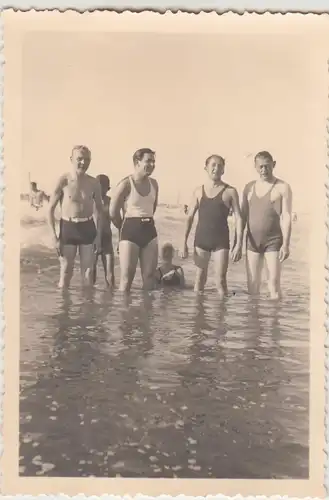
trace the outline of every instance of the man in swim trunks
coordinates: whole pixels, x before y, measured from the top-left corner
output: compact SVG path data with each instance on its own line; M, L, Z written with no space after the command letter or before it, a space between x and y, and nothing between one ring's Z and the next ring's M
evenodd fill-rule
M75 146L72 151L71 159L72 171L61 176L58 181L51 197L49 212L49 222L54 240L54 245L60 258L60 273L59 288L68 288L72 277L77 250L79 250L81 275L83 282L89 285L93 284L93 278L94 248L99 253L101 249L101 215L103 207L99 182L93 177L86 173L91 161L91 152L86 146ZM61 206L60 234L56 235L55 218L55 209L59 202Z
M246 184L243 194L242 207L243 223L247 228L247 255L246 262L247 270L248 290L250 294L255 295L259 294L263 266L265 261L268 273L267 282L271 299L279 299L281 292L280 287L281 265L289 256L289 250L291 233L292 211L292 194L290 186L282 180L275 177L273 173L276 163L270 153L266 151L261 151L255 157L255 166L259 179Z
M44 191L38 189L37 184L36 182L31 182L30 187L30 196L29 194L30 206L33 207L37 212L43 206L43 202L44 200L49 201L49 197L44 193Z
M200 213L195 235L194 248L194 260L197 270L194 289L198 292L203 291L207 278L209 261L212 254L214 258L215 266L216 286L221 297L227 294L227 283L226 279L230 247L229 236L228 218L231 207L235 216L236 234L236 240L231 252L231 257L234 262L241 260L243 231L238 194L236 189L221 181L225 168L225 161L221 156L213 155L206 159L205 168L209 181L194 191L188 212L182 254L183 259L188 256L188 249L187 242L196 212Z
M101 258L104 271L106 285L113 288L115 283L114 276L114 256L112 240L111 220L109 212L110 206L110 198L107 194L110 188L110 181L108 175L101 174L96 177L100 184L102 200L103 202L102 225L101 238ZM95 263L94 261L93 279L94 283L96 282L97 264L99 254L96 254Z
M136 150L133 156L134 172L131 176L125 177L118 185L111 199L110 215L113 222L120 232L119 254L121 274L119 290L125 292L129 292L136 272L139 259L144 289L152 289L155 285L155 275L158 259L158 243L156 230L153 217L157 206L158 196L158 185L156 180L150 177L155 167L155 152L147 148ZM122 209L124 216L120 215Z

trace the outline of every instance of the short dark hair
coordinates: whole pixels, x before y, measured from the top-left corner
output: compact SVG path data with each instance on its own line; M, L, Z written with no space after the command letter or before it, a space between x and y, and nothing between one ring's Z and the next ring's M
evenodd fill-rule
M35 182L31 182L30 185L32 188L36 188L37 187L37 183Z
M267 151L261 151L256 154L254 159L255 161L260 158L266 159L270 161L271 162L273 162L273 158L271 154Z
M104 174L98 174L96 178L99 182L101 186L104 185L110 186L110 180L108 176Z
M161 251L161 255L163 256L165 252L170 251L173 256L175 252L174 246L170 243L166 243L162 246Z
M205 162L205 164L207 167L211 159L216 158L218 158L223 165L225 165L225 159L221 156L217 154L213 154L207 158Z
M138 149L133 155L133 162L135 166L139 160L140 162L143 158L145 154L150 154L155 155L155 151L154 151L149 148L140 148L142 149Z
M72 149L72 153L71 153L73 156L74 151L81 151L86 154L90 159L91 155L91 152L89 148L87 146L83 145L75 145Z

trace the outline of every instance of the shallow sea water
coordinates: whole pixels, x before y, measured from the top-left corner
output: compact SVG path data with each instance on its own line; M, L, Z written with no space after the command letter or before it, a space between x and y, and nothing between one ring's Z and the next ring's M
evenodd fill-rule
M21 254L20 457L20 474L24 476L56 476L222 478L308 478L309 350L309 291L307 257L307 221L299 220L293 227L291 258L286 262L283 277L284 298L279 304L266 299L266 289L259 300L253 300L246 295L244 261L230 266L228 277L230 296L222 303L218 298L211 279L203 296L196 296L191 289L158 291L144 295L139 289L139 273L129 301L104 289L101 273L96 288L88 293L80 288L77 271L70 293L64 294L57 290L58 262L49 245L49 234L42 220L30 215L22 219ZM179 242L184 218L178 210L161 208L157 217L157 225L162 241ZM184 266L187 282L191 285L195 274L190 257Z

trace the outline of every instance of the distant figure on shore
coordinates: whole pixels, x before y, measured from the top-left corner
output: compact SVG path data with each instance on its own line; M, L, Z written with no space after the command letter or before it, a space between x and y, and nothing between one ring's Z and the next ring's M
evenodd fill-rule
M155 288L155 275L158 259L158 244L157 233L153 218L157 207L158 199L158 183L151 176L155 168L155 152L148 148L143 148L136 151L133 156L134 171L132 175L126 177L120 182L115 190L111 200L110 211L111 219L120 232L119 252L121 277L119 290L125 292L129 292L134 279L138 262L140 263L143 284L143 288L149 290ZM123 210L123 218L121 212Z
M99 254L101 257L104 272L106 285L113 288L115 284L114 271L114 256L112 240L111 220L109 211L110 209L110 198L107 194L110 188L110 181L108 175L101 174L96 177L100 184L101 190L101 195L103 203L103 208L101 226L101 247L100 251L96 253L93 272L93 281L95 284L97 277L97 265Z
M156 275L156 280L159 286L184 287L185 285L185 279L184 272L181 266L173 265L174 252L174 248L172 244L168 243L162 246L161 252L162 264L157 268Z
M183 207L184 214L187 215L188 213L188 206L186 203Z
M31 182L30 185L30 191L29 196L30 206L34 208L37 211L44 206L43 205L44 200L48 201L49 203L49 198L44 191L38 189L37 184L36 182Z
M197 270L194 289L198 292L203 291L207 280L208 268L210 258L212 254L215 262L215 270L216 286L221 297L227 296L227 273L230 247L228 218L231 207L235 216L236 232L236 238L231 253L231 258L235 262L241 259L242 253L243 229L237 190L221 180L225 169L225 161L220 155L212 155L205 161L205 168L208 178L207 182L194 191L189 208L183 243L182 258L188 257L188 239L196 212L200 213L195 235L194 248L194 260Z
M86 173L91 161L91 153L87 146L74 146L70 159L72 171L60 176L50 200L49 217L49 223L54 241L54 245L60 258L60 273L59 288L68 288L72 278L77 250L79 250L81 275L83 283L89 285L93 284L94 252L101 253L101 219L103 208L99 181ZM59 203L61 207L60 232L56 235L55 218L55 209Z
M293 222L297 222L298 219L297 214L295 211L293 214Z
M267 283L271 299L278 299L281 295L280 283L281 271L281 264L289 257L291 232L292 212L292 194L290 186L282 180L275 177L273 173L276 163L270 153L266 151L261 151L255 157L255 167L259 178L255 181L249 182L245 187L243 194L242 211L244 226L247 226L247 254L246 259L248 287L249 294L258 295L260 290L262 270L265 262L267 269Z

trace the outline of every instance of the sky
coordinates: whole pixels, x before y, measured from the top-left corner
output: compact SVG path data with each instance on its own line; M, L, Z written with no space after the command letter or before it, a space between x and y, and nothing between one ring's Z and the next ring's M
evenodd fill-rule
M72 145L85 143L92 151L90 174L107 173L114 184L133 170L132 155L137 148L150 147L156 151L156 169L154 174L160 185L160 203L188 203L192 189L205 180L204 161L208 155L218 153L226 159L225 181L241 190L255 175L252 157L260 150L269 150L277 160L276 175L290 183L294 194L294 206L299 207L305 203L305 174L312 161L312 141L308 141L312 125L312 101L315 87L312 83L312 63L305 54L302 40L296 35L283 34L279 36L242 34L228 34L92 33L35 32L26 36L23 54L23 126L22 189L26 188L28 172L43 190L51 191L58 176L70 169L69 160Z

